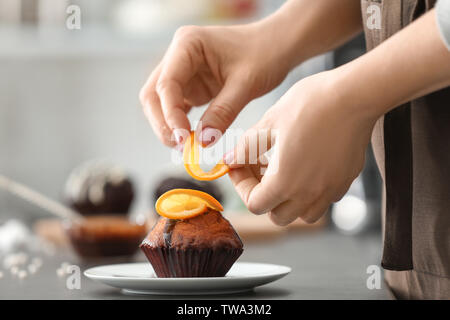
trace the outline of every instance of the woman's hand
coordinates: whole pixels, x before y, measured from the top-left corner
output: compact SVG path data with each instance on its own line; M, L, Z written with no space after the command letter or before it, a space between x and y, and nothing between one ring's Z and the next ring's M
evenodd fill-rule
M190 124L186 115L193 106L199 106L211 102L201 119L203 131L197 133L204 146L211 143L216 130L225 131L245 105L251 100L264 94L272 89L282 81L290 68L286 59L281 59L279 49L274 46L271 34L276 31L266 23L257 23L243 26L207 27L188 26L180 28L176 33L162 61L151 74L140 93L140 99L147 117L154 130L162 142L169 146L181 145L184 139L181 133L190 131Z
M374 125L378 118L403 103L450 85L450 53L442 41L436 22L436 15L433 9L399 32L363 56L334 70L315 75L299 82L285 94L281 100L269 110L260 122L242 138L234 151L225 155L224 160L235 168L229 174L238 192L249 209L255 213L270 212L273 222L283 225L289 223L300 217L309 223L317 220L333 201L340 200L363 167L365 151ZM252 141L263 136L261 129L269 129L269 133L276 133L274 155L270 161L265 175L261 178L259 170L262 165L255 161L249 166L243 165L242 155L254 153L258 155L264 152L264 148L256 148ZM271 140L264 136L262 142L270 144ZM317 5L332 2L316 1ZM254 155L250 160L256 160Z
M187 115L192 106L210 104L201 119L201 126L196 129L200 141L205 145L210 144L218 134L217 130L223 133L233 121L237 115L249 101L266 93L278 85L293 67L309 58L330 50L350 38L362 28L361 19L360 4L358 0L325 1L287 1L281 8L271 15L259 21L247 25L233 26L202 27L190 26L180 28L176 33L162 61L152 73L140 92L140 99L147 117L160 140L169 146L182 145L183 135L189 132L190 126Z
M250 211L256 214L269 212L273 222L279 225L287 225L299 217L310 223L320 218L332 202L336 202L345 194L352 182L363 168L366 150L376 118L362 115L350 101L344 101L333 85L332 72L324 72L302 80L290 89L265 115L253 128L247 131L234 150L224 156L224 161L233 168L229 174L237 191ZM274 149L265 174L261 176L259 170L262 164L254 160L266 151L265 144Z

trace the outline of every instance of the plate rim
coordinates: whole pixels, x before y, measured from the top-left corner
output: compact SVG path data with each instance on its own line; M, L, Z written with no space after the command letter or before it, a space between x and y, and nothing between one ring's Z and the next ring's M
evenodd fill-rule
M142 262L122 263L102 265L97 266L86 269L83 273L86 277L93 280L102 279L119 279L129 281L181 281L197 281L201 280L208 281L206 280L222 281L226 281L229 279L243 279L264 277L279 276L285 276L292 272L292 268L288 266L269 263L259 262L254 262L238 261L233 265L240 264L257 264L262 265L271 266L284 269L283 271L275 274L258 274L245 276L227 277L186 277L166 278L150 277L152 278L142 277L134 277L124 276L116 277L104 275L95 275L89 272L96 268L116 266L122 265L145 264L151 264L148 262Z

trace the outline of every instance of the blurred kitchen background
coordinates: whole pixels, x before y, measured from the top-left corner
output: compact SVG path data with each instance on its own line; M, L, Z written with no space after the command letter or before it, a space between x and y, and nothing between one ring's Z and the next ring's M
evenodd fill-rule
M176 29L184 24L224 24L241 23L261 18L276 10L284 1L276 0L50 0L0 0L0 173L27 185L57 200L64 201L65 184L72 170L80 164L93 159L104 159L125 169L133 181L135 196L130 210L134 216L151 215L156 190L163 179L168 177L187 178L181 165L174 164L172 151L162 145L153 133L142 112L138 97L138 92L151 71L160 60ZM362 175L353 185L347 196L332 208L332 212L315 227L300 225L290 228L298 231L315 229L354 235L380 234L380 180L370 150L368 150L367 165ZM234 128L249 128L294 83L305 76L331 68L351 60L364 52L364 39L360 36L340 49L310 60L293 70L282 84L271 93L251 103L233 124ZM0 228L11 219L16 219L30 227L39 219L49 217L48 213L9 194L0 190ZM228 216L250 217L225 176L217 181ZM81 29L68 29L66 20L73 11L66 11L73 4L81 9ZM251 223L250 232L282 232L280 228L272 227L267 218L262 217L267 222ZM199 108L190 115L192 121L198 120L204 108ZM235 227L239 230L241 224L234 222Z

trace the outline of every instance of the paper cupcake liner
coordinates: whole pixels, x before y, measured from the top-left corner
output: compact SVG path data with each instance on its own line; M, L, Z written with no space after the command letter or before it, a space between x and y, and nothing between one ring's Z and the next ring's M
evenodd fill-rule
M155 248L144 244L140 247L151 264L157 276L161 278L186 277L224 277L231 267L243 252L243 248L217 249L187 249L165 248Z

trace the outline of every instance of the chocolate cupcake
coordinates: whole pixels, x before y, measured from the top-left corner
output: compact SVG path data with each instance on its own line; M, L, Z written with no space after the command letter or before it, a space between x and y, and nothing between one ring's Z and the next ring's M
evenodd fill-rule
M65 190L65 201L70 207L84 215L96 215L100 214L117 215L124 215L128 213L134 197L134 191L133 184L130 178L122 168L102 161L91 161L83 164L73 170L70 175L66 183Z
M206 212L189 219L181 220L175 220L161 217L140 246L151 264L157 276L165 278L174 277L223 277L243 252L243 244L237 233L228 221L217 211L209 208Z

